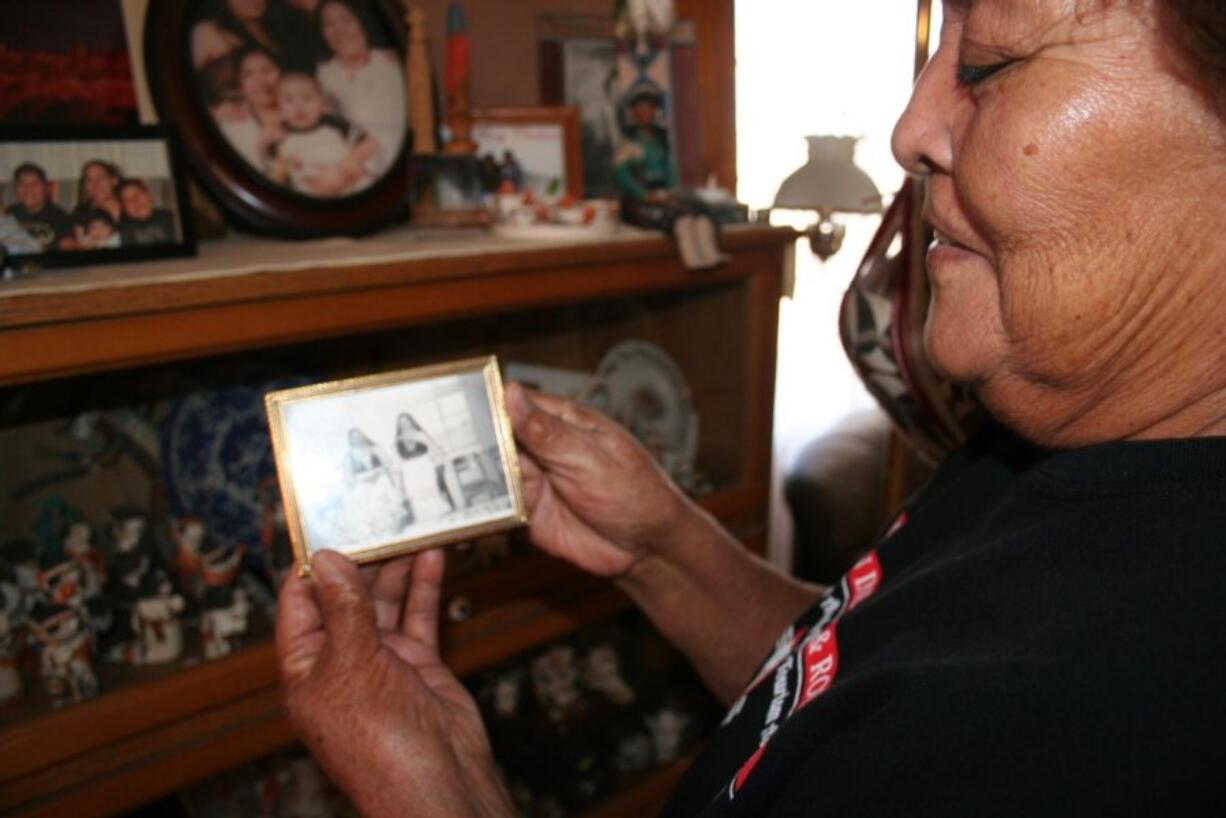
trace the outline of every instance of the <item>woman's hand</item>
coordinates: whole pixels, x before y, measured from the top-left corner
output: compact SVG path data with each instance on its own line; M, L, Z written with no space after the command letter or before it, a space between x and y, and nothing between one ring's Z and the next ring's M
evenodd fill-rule
M508 409L520 450L525 492L530 514L531 538L546 552L567 560L591 573L612 578L628 573L643 556L669 543L683 518L692 507L651 456L629 432L609 418L569 401L532 392L513 382L507 386Z
M438 606L444 566L443 553L435 549L361 570L336 552L320 552L315 558L310 582L291 574L281 589L277 621L277 652L290 720L316 759L366 816L512 816L514 807L501 783L475 701L440 660L438 649Z

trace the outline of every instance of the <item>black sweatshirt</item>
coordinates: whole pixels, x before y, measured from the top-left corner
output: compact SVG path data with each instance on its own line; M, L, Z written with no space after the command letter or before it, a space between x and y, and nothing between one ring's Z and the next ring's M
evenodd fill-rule
M665 812L669 816L985 816L1226 815L1226 438L1100 445L1058 453L1038 452L998 432L952 456L930 485L895 521L876 549L789 630L681 784Z

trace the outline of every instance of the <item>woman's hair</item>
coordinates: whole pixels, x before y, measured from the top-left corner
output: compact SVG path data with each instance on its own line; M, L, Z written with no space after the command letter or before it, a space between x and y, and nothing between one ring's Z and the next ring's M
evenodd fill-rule
M1226 0L1164 0L1158 4L1158 24L1176 62L1175 67L1184 78L1205 95L1219 115L1226 119Z
M413 416L408 412L403 412L398 415L396 423L396 430L399 434L403 421L407 420L413 431L423 431L422 427L418 424Z
M92 166L96 166L102 169L109 176L114 180L116 184L114 190L115 194L118 195L118 185L122 178L122 174L119 168L116 164L100 159L92 159L85 162L82 166L78 186L77 202L87 202L85 179L86 171Z

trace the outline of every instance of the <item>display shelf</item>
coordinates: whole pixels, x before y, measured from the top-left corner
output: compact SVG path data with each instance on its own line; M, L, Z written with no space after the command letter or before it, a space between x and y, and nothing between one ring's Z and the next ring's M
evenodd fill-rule
M0 344L14 353L0 356L0 385L155 363L465 316L482 315L586 299L699 286L746 278L753 268L744 253L777 251L793 232L781 228L743 227L724 230L724 246L735 253L733 263L713 271L690 274L676 260L669 241L655 234L628 230L611 239L578 241L562 245L501 239L485 234L436 233L426 238L405 230L372 240L333 240L299 243L239 237L203 245L199 259L49 272L36 279L0 284ZM598 279L583 274L594 267L604 268Z
M643 332L679 357L707 432L700 458L722 476L700 502L753 549L761 552L766 531L777 309L795 235L789 230L751 226L726 229L722 241L732 260L714 272L684 271L670 242L654 234L629 231L612 239L557 245L509 242L480 234L391 232L372 239L293 243L239 237L203 246L200 259L57 272L0 286L0 386L10 387L120 370L119 377L141 377L141 367L240 353L336 338L301 350L341 349L335 356L361 355L360 338L405 334L432 356L451 348L451 335L423 342L438 330L456 335L455 348L468 353L488 340L473 328L533 325L549 309L573 309L578 305L629 304L647 317L614 318L608 325L565 326L488 334L504 354L556 366L588 366L604 345ZM124 811L289 744L293 738L282 716L271 640L266 631L230 657L189 667L118 669L99 699L54 711L31 696L0 710L0 815L108 815ZM626 608L629 602L606 581L596 580L533 551L447 582L444 603L463 597L466 616L443 627L445 659L461 675L490 666ZM668 788L669 778L620 797L597 816L630 815Z

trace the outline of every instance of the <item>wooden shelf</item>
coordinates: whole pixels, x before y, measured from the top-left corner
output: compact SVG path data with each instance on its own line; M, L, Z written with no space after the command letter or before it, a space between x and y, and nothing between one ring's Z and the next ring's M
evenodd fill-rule
M734 415L739 469L735 480L702 499L703 505L758 552L765 540L777 306L794 236L790 230L748 226L727 229L722 240L732 262L712 272L684 271L670 242L657 235L629 230L611 239L550 245L511 242L476 233L422 235L395 230L373 239L297 243L241 238L205 245L197 260L46 273L43 278L0 284L0 387L315 340L538 309L669 293L696 297L732 287L737 297L705 315L713 325L734 305L737 310L738 361L711 360L710 367L745 366L732 396L722 381L713 392L718 401L743 400L744 411ZM129 671L133 681L82 705L5 718L19 703L0 711L0 816L107 815L127 810L241 763L257 759L293 742L281 708L271 641L266 638L227 658L182 669ZM444 627L446 661L461 676L478 671L626 609L630 603L611 586L536 553L449 582L446 594L469 596L474 601L472 618ZM633 814L657 803L672 779L656 776L657 788L637 789L597 815ZM671 329L669 338L688 338L691 326ZM669 311L667 321L679 323L687 313Z
M0 286L0 347L12 352L0 356L0 386L428 322L648 292L691 288L744 279L753 273L755 253L780 254L794 234L789 229L745 226L726 229L723 244L735 254L733 263L711 272L689 273L681 267L669 242L657 234L628 230L611 239L559 245L499 239L483 233L439 233L427 238L404 230L373 239L285 242L241 237L202 246L200 259L46 273L38 279L13 282ZM601 276L586 274L599 266Z

